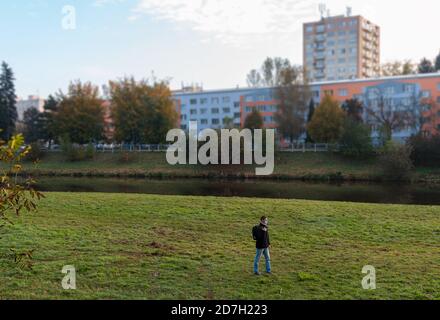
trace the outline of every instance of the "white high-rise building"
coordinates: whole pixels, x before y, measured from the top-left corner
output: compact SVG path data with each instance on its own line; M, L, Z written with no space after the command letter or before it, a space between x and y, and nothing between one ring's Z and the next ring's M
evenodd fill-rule
M17 108L18 117L18 121L23 121L24 112L29 109L31 108L35 108L39 110L41 112L43 112L43 108L44 106L45 100L35 95L31 95L26 99L24 99L18 98L16 106Z

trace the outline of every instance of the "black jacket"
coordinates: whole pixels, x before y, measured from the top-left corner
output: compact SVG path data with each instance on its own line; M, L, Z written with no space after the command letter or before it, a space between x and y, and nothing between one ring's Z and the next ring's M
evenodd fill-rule
M269 236L268 227L265 226L261 224L259 225L254 227L253 232L253 236L256 241L256 248L259 249L265 249L269 247L270 245L270 240Z

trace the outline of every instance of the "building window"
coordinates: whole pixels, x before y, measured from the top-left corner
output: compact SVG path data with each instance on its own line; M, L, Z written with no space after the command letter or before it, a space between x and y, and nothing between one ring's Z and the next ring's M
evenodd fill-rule
M215 97L214 96L211 100L211 103L214 104L218 104L219 102L219 98Z
M229 108L223 108L223 113L230 113L231 111L231 109Z
M429 98L431 95L430 91L428 90L424 91L422 91L422 97L425 98Z
M195 109L191 109L190 112L191 115L196 115L197 114L197 110Z
M440 96L438 96L437 99L437 103L440 103Z
M245 99L246 102L253 102L253 97L251 96L247 96Z
M324 94L329 96L333 96L333 90L324 90Z
M440 91L440 83L438 83L437 86L437 90Z
M206 119L201 119L201 124L204 125L208 125L208 120Z
M200 100L200 104L204 105L208 103L208 99L206 98L201 98Z
M197 99L191 99L190 102L191 105L196 105L197 103Z
M231 100L230 97L223 97L222 102L225 103L230 103Z
M339 92L339 96L345 97L348 96L348 90L346 89L340 89Z
M219 108L213 108L212 110L211 108L211 113L214 114L218 114L219 112Z
M234 108L239 108L240 106L240 102L234 102Z
M413 91L413 86L409 84L408 85L404 85L404 91L407 93L412 93Z
M306 28L306 32L310 33L313 32L313 26L307 26Z
M200 110L200 114L206 114L207 113L207 109L205 108L201 109Z
M212 119L212 123L213 125L217 125L220 124L220 120L218 119Z

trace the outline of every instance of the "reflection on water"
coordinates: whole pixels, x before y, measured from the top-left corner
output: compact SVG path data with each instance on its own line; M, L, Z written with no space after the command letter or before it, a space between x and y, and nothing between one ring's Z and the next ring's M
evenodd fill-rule
M440 186L385 184L349 183L317 183L297 181L286 182L253 180L249 181L217 181L192 179L188 180L119 179L113 178L54 178L39 178L37 187L42 191L77 192L131 193L175 195L213 196L230 197L250 197L339 201L376 203L415 204L423 204L440 205Z

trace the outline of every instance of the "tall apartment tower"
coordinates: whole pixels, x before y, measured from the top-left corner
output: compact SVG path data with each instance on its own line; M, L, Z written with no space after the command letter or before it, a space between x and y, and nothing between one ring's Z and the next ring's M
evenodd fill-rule
M322 81L329 81L349 79L359 79L379 76L380 70L380 27L374 24L361 16L351 16L351 9L347 8L347 15L332 16L322 17L320 21L308 23L304 23L303 29L304 41L303 64L307 73L309 81L317 82Z

